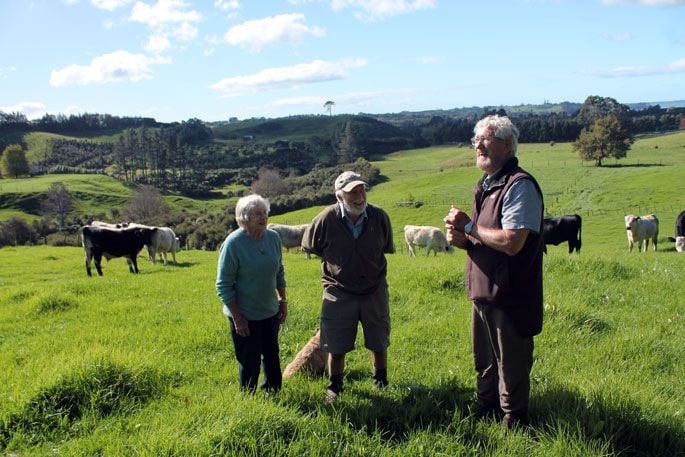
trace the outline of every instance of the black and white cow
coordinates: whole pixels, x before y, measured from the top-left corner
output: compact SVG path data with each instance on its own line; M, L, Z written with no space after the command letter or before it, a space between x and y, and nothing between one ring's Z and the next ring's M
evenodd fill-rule
M93 259L98 274L102 277L101 261L103 256L108 260L112 258L125 257L129 266L129 272L138 273L137 256L144 246L150 244L153 236L158 228L142 227L137 227L117 229L88 225L81 228L82 244L84 248L86 269L88 276L92 276L91 271L91 259Z
M545 246L544 251L546 253L546 245L551 244L556 246L563 242L567 241L569 248L569 254L575 250L579 254L581 248L582 238L582 219L580 215L566 215L559 217L544 218L543 223L543 233Z

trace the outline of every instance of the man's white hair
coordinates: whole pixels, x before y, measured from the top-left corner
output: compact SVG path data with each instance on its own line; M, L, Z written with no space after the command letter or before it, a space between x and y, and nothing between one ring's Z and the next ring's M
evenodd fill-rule
M478 121L473 130L475 136L481 136L486 132L491 132L497 138L504 140L511 139L512 145L512 155L516 155L518 144L519 131L508 116L490 115Z

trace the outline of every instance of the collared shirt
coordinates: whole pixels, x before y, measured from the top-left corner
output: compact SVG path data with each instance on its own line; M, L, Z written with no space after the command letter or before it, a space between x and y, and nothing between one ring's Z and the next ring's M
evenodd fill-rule
M359 238L363 230L365 222L368 217L367 215L366 208L356 222L353 222L347 215L343 204L339 203L340 210L341 212L341 216L344 221L346 225L350 230L355 240Z
M502 216L501 223L503 229L528 229L538 233L541 225L542 201L532 181L526 179L520 180L513 184L504 197L502 205ZM490 179L498 173L494 173L484 179L482 186L484 190L488 189L491 183L492 179Z

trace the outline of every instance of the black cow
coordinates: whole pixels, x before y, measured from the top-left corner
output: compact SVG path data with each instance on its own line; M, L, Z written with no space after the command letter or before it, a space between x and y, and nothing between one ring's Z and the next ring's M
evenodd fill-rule
M680 212L676 219L675 233L677 237L680 236L685 236L685 210Z
M547 244L559 245L561 243L567 241L569 248L569 254L575 250L579 254L581 246L582 219L580 215L566 215L559 217L545 218L543 221L543 232L545 247L544 252L547 252L546 247Z
M118 257L125 257L129 266L129 272L138 273L137 256L144 246L151 243L151 239L157 228L145 227L137 227L121 229L112 229L95 226L85 226L81 228L82 238L82 244L84 248L86 268L88 276L92 276L90 263L93 258L98 275L102 276L101 261L103 255L107 260Z

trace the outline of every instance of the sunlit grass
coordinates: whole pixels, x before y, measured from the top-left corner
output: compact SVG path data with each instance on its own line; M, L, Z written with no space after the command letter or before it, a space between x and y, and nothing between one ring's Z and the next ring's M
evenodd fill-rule
M373 390L369 354L358 336L358 348L348 355L346 391L334 407L322 404L326 379L300 375L287 381L278 396L240 393L227 325L214 289L217 253L185 250L178 254L179 265L153 265L139 258L140 274L132 275L121 258L104 263L104 277L87 278L81 248L23 247L0 249L0 449L6 454L29 455L352 455L640 456L685 454L685 358L683 307L685 258L665 242L678 211L673 193L684 175L685 134L638 141L624 166L599 169L577 162L566 145L523 145L520 153L523 166L531 169L545 191L550 214L578 212L584 219L582 254L568 255L566 246L550 247L545 259L545 327L537 338L532 378L531 429L503 436L498 422L474 422L471 412L475 381L470 343L470 307L463 287L465 253L410 258L403 247L400 228L408 223L438 226L451 201L470 206L470 190L479 174L470 163L472 151L450 147L399 153L378 164L388 181L369 192L370 201L380 203L391 215L399 253L388 257L392 328L388 390ZM317 329L321 296L319 263L294 252L284 254L291 313L280 334L282 367L286 365ZM640 204L663 220L659 251L628 254L622 212L640 212ZM310 209L272 218L305 223L318 209ZM417 208L395 205L409 195L425 203ZM465 166L444 167L453 158ZM630 194L631 182L643 186ZM642 142L658 141L658 150Z

